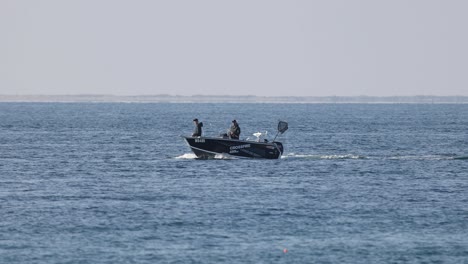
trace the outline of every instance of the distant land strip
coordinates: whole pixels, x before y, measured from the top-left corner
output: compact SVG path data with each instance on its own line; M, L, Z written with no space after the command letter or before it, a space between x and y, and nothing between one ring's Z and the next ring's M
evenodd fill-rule
M381 97L377 96L306 96L302 97L296 96L255 96L251 95L241 96L219 95L194 95L190 96L168 95L164 94L158 95L141 95L129 96L103 95L83 94L81 95L0 95L0 102L82 102L95 103L118 102L141 103L376 103L414 103L433 104L437 103L464 104L468 103L468 96L428 96L424 95L416 96L385 96Z

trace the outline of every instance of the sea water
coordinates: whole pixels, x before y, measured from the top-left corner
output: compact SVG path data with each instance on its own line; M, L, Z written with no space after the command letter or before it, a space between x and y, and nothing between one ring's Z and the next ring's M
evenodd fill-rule
M468 104L248 104L29 103L0 103L0 263L468 263ZM279 120L289 121L289 130L279 138L286 148L283 157L277 160L245 160L222 156L214 160L197 160L180 136L192 134L194 117L204 123L204 135L214 136L224 133L232 119L237 119L242 129L241 139L267 130L271 140Z

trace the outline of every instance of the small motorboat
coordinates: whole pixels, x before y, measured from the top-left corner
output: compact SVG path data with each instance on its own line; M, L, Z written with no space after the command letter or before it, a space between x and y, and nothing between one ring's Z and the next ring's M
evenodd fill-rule
M279 121L278 126L278 131L275 137L271 142L261 137L263 133L255 133L256 139L250 140L251 139L242 140L225 137L192 137L182 136L196 156L200 159L210 159L214 158L218 155L227 155L244 158L274 159L278 159L282 155L284 150L282 142L275 141L278 135L284 133L288 128L288 123L283 121Z

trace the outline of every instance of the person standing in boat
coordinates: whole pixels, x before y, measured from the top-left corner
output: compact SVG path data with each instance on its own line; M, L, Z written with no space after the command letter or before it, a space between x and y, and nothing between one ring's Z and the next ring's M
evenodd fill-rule
M203 123L198 121L198 119L197 118L193 119L193 120L195 127L194 131L192 135L192 137L198 137L202 136L202 131Z
M232 139L239 139L241 131L240 127L236 120L234 120L233 119L232 124L229 130L229 137Z

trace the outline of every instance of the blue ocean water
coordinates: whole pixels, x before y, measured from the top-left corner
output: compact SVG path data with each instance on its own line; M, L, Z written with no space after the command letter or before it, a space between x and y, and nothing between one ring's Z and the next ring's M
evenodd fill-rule
M0 263L468 263L468 105L414 104L207 104L63 103L0 103ZM237 119L242 129L242 138L266 129L273 136L278 119L288 120L290 129L281 137L286 154L280 160L253 160L237 159L197 160L179 135L192 133L195 116L204 122L204 135L216 135L228 128L232 119Z

